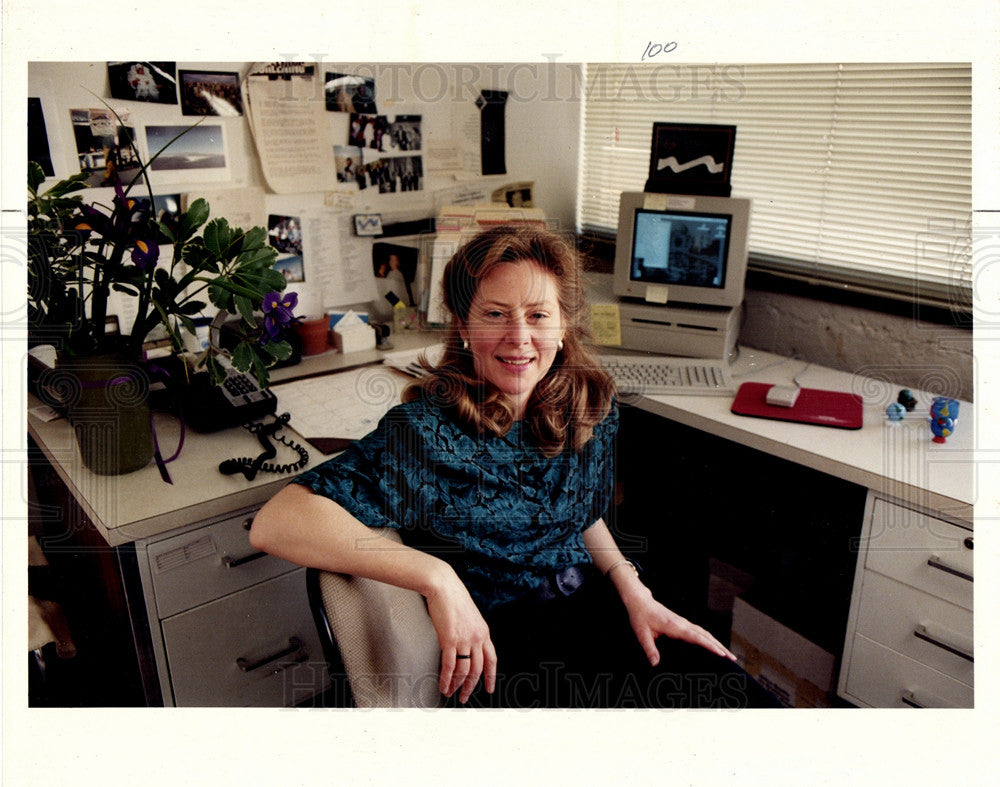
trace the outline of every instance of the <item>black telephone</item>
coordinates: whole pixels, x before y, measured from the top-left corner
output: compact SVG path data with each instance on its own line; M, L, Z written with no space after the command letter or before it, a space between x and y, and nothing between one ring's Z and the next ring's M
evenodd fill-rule
M253 376L238 371L226 364L227 378L219 385L213 385L207 372L196 373L183 393L184 421L198 432L211 432L243 424L277 412L277 397L269 390L262 390Z

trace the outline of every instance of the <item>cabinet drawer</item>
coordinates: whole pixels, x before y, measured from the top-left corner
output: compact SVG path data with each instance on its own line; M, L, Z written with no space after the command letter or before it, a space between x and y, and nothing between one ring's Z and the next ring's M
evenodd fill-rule
M255 511L247 513L150 544L146 550L155 596L158 617L162 619L211 600L242 589L295 569L294 565L253 549L250 545L248 527Z
M909 707L942 707L973 708L974 693L973 688L857 634L854 642L845 689L846 696L865 705L882 708Z
M971 657L973 648L973 616L971 611L872 572L864 573L856 631L866 637L906 656L936 669L968 685L974 685L974 663L965 654Z
M311 698L329 685L327 668L307 601L304 569L300 569L162 621L162 628L175 704L179 706L291 706Z
M875 500L867 547L866 567L970 610L973 608L973 564L972 531L882 500Z

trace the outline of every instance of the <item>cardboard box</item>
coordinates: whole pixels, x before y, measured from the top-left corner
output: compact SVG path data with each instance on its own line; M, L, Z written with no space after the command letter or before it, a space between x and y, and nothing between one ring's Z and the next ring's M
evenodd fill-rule
M376 337L374 329L369 325L367 317L350 312L346 313L330 313L329 343L344 354L363 350L372 349L376 346Z
M751 605L744 598L736 598L733 607L733 620L730 647L744 669L788 707L807 708L830 707L836 682L836 660L834 656Z

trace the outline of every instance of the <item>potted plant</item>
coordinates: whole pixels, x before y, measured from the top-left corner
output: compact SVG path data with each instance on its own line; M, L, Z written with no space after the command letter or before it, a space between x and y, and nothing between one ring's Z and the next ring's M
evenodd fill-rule
M148 404L149 369L143 364L143 345L154 331L162 331L178 353L184 349L183 333L195 333L195 319L213 308L239 317L238 327L226 326L235 338L230 361L237 370L254 374L263 388L268 383L268 367L293 352L282 331L294 319L295 293L282 294L286 280L273 266L277 252L268 243L265 228L255 227L246 232L221 218L209 219L210 207L199 198L169 224L154 217L152 191L143 162L135 180L125 185L115 175L113 204L103 205L81 199L86 174L71 176L40 192L45 176L38 164L28 162L28 280L29 344L52 344L57 348L59 372L50 381L70 410L84 463L95 472L114 475L147 465L153 453ZM191 365L206 370L214 383L221 383L227 373L217 358L218 348L210 346ZM115 329L107 309L113 292L129 303L127 323ZM145 181L149 202L136 199L131 193L140 177ZM173 246L169 260L161 259L160 248Z

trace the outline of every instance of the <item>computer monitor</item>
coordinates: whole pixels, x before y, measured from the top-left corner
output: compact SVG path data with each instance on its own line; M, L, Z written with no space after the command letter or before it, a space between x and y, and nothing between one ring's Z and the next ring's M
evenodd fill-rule
M615 295L655 303L672 303L731 308L739 306L743 300L747 259L747 248L751 203L748 199L721 197L627 192L621 194L613 287Z

